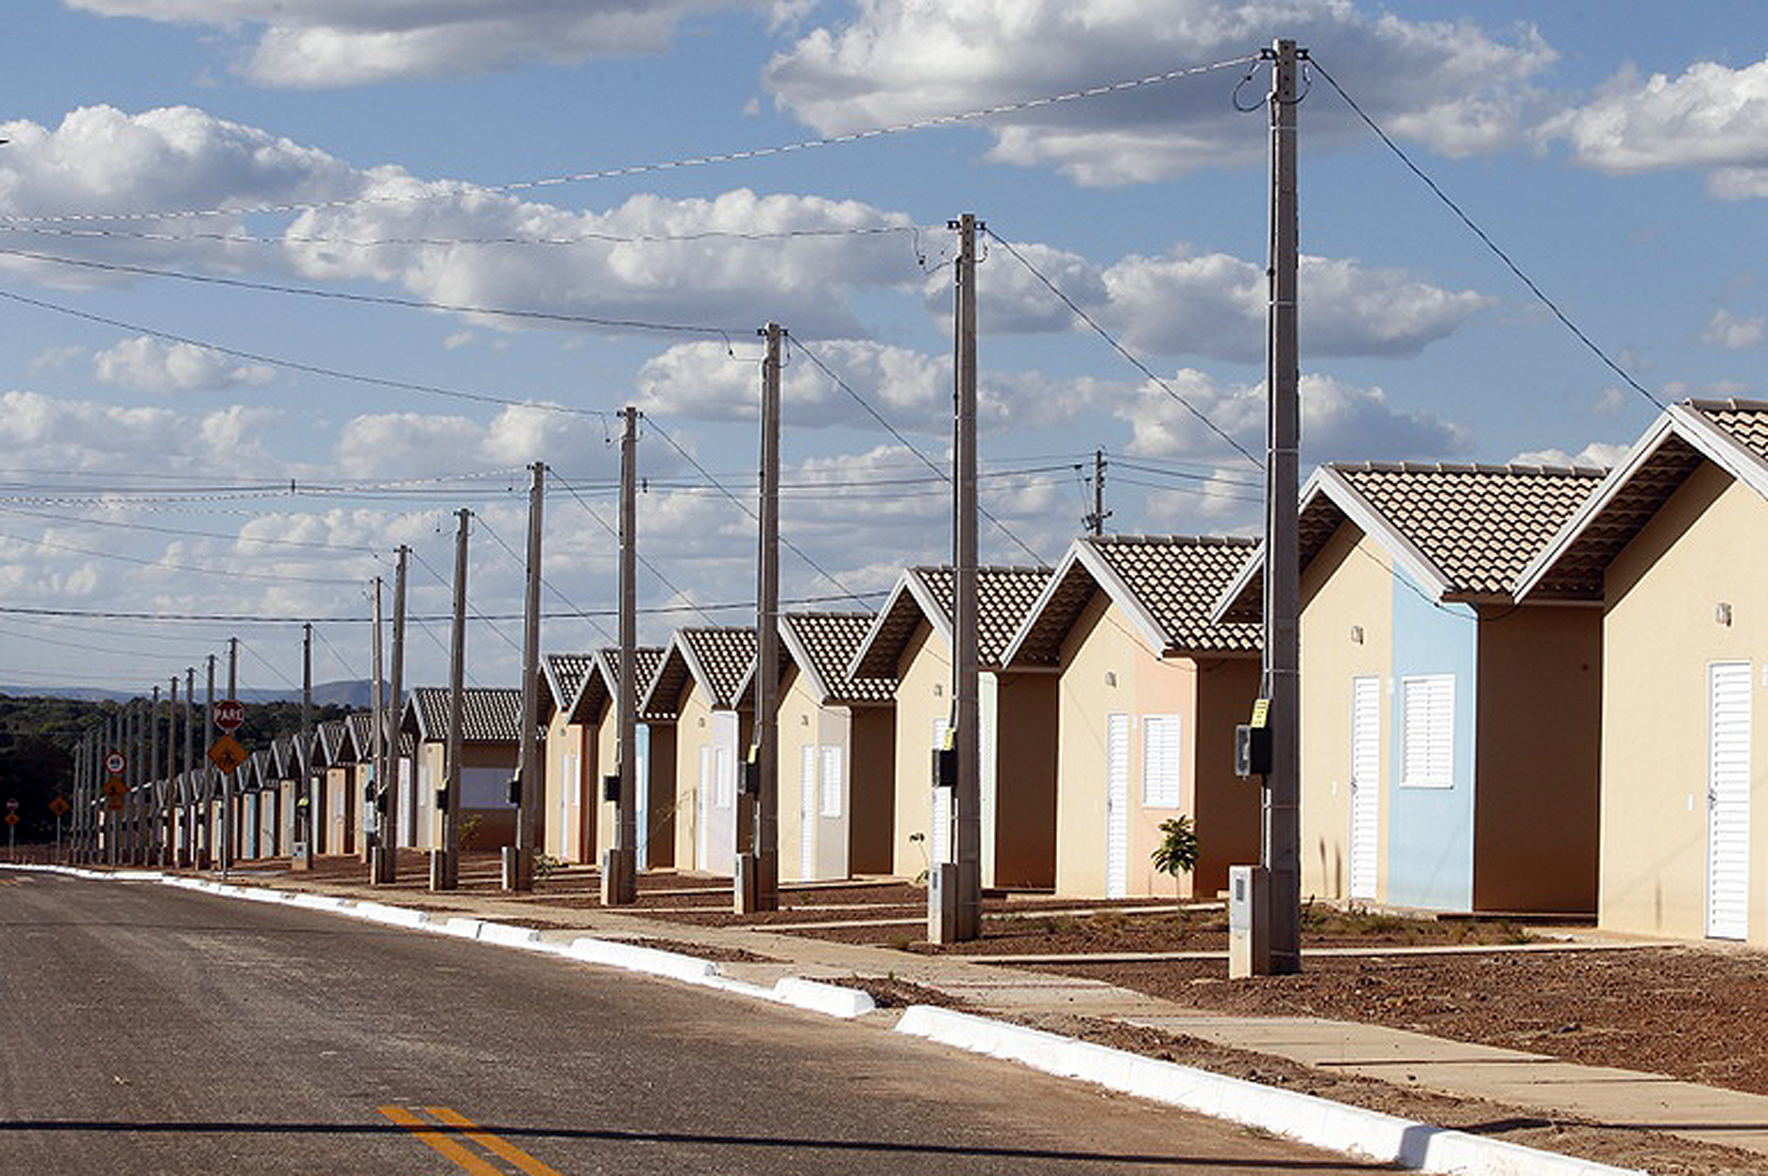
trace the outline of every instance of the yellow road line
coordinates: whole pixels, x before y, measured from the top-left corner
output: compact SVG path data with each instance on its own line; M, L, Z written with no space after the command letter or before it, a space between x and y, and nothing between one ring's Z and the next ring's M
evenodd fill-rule
M505 1176L498 1169L452 1139L445 1133L429 1129L431 1125L402 1107L382 1106L376 1110L394 1123L409 1130L414 1137L439 1153L473 1176Z
M445 1107L424 1107L425 1111L447 1125L461 1129L465 1137L508 1162L530 1176L563 1176L559 1172L496 1135L479 1130L477 1124L460 1113Z

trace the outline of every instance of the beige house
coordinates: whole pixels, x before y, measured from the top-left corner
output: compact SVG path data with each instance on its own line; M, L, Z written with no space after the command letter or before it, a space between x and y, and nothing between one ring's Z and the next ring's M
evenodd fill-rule
M1604 928L1623 932L1768 943L1768 828L1764 775L1768 762L1768 569L1762 539L1768 532L1768 402L1691 400L1668 408L1519 579L1523 599L1600 620L1603 669L1599 921ZM1557 708L1543 706L1534 720L1544 739L1556 736L1562 722Z
M1059 698L1055 887L1059 894L1088 897L1152 896L1213 897L1226 888L1228 866L1259 861L1261 798L1258 786L1233 773L1233 727L1247 720L1260 683L1260 625L1211 621L1213 603L1255 549L1250 539L1117 535L1076 539L1009 645L1004 658L1007 671L1051 670L1057 677ZM1177 879L1155 871L1149 858L1162 839L1161 822L1183 815L1190 818L1200 846L1196 868Z
M1002 671L1002 655L1051 575L1049 568L984 567L978 570L979 614L982 857L983 885L994 887L1049 888L1055 884L1057 679L1053 671ZM891 872L913 878L937 863L951 860L952 830L949 790L932 786L931 751L943 742L953 717L951 644L954 580L950 567L917 567L904 571L847 669L852 678L896 678Z
M674 863L675 813L674 714L641 711L637 714L635 775L636 797L637 864L640 869L666 868ZM586 731L594 802L599 810L595 860L613 846L617 807L605 799L603 782L618 772L619 717L618 705L620 649L606 646L595 653L571 706L571 719ZM663 647L640 647L635 650L635 682L638 697L642 702L665 656Z
M1597 611L1523 602L1516 593L1518 574L1599 485L1600 470L1521 466L1332 463L1319 467L1302 490L1299 524L1301 567L1301 764L1302 894L1321 898L1444 911L1589 913L1595 911L1602 644ZM1262 555L1254 555L1229 587L1217 619L1254 621L1260 614Z
M593 731L574 717L571 710L594 659L590 653L553 653L541 658L540 716L544 726L544 777L542 850L562 862L592 863L596 862L596 819L599 806L599 783L594 773Z
M850 678L846 671L875 618L869 613L808 612L780 614L781 678L778 700L778 852L782 881L835 880L862 874L892 874L895 680ZM754 666L742 687L745 705L753 705Z
M346 722L340 719L324 721L317 726L315 743L316 764L323 772L316 782L315 853L335 855L352 853L356 848L355 759L350 747Z
M486 849L515 844L516 806L509 801L509 782L515 775L519 754L521 690L517 688L469 688L463 691L461 762L461 796L456 801L463 831L470 830L463 848ZM414 740L416 794L414 808L418 826L418 848L433 849L441 846L441 816L436 804L436 791L447 782L446 759L450 691L445 688L421 687L410 692L400 727Z
M671 797L675 834L673 861L677 868L730 876L734 871L737 777L752 736L752 713L740 709L741 688L757 653L754 628L681 628L674 635L641 703L641 713L675 716L673 791Z

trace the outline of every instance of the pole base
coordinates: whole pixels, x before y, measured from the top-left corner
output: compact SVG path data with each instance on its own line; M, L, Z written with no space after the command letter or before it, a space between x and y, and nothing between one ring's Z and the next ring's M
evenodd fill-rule
M433 850L430 856L430 877L429 888L433 891L454 890L458 888L458 861L444 850Z
M521 892L532 891L534 884L532 852L515 846L503 846L502 851L502 888L507 891Z
M393 848L376 845L371 851L370 870L370 882L374 885L387 885L397 882L396 863L396 854Z
M633 849L610 848L603 851L601 866L601 901L604 906L621 906L633 904L637 901L635 859Z

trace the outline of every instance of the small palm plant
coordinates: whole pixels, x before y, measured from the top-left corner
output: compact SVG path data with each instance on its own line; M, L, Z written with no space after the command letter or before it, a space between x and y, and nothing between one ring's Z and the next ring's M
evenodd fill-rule
M1159 830L1163 838L1150 855L1155 870L1171 875L1177 880L1181 873L1189 874L1197 862L1198 842L1190 817L1183 815L1160 822Z

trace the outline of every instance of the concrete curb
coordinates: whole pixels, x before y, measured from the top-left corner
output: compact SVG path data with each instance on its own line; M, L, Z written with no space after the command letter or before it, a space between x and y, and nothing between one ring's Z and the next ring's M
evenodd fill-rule
M1309 1145L1410 1170L1472 1176L1646 1176L1640 1172L1460 1132L986 1018L918 1004L901 1014L894 1031L972 1052L1016 1062L1053 1075L1091 1082L1106 1088L1273 1133ZM356 902L327 895L239 887L147 871L101 872L58 866L6 865L13 869L58 873L95 880L153 881L214 894L341 914L391 926L558 955L586 963L664 978L843 1019L861 1017L877 1008L869 993L828 983L786 976L769 989L722 975L715 963L684 954L585 935L564 943L542 940L539 931L471 917L435 918L424 912L373 901Z
M1411 1170L1481 1176L1644 1176L1635 1171L1459 1132L1302 1094L948 1009L919 1005L906 1009L895 1030L972 1052L1017 1062L1054 1075L1088 1081L1111 1089L1278 1134L1302 1143Z

